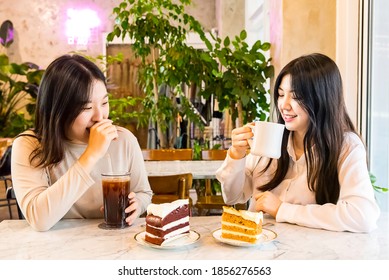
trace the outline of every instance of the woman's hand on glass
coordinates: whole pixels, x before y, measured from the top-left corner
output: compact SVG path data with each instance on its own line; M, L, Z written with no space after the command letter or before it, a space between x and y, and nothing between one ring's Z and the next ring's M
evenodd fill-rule
M125 209L125 213L127 213L129 214L127 218L126 217L126 222L130 225L132 225L139 215L139 203L137 199L136 198L136 194L133 192L131 192L128 196L129 202L129 206Z

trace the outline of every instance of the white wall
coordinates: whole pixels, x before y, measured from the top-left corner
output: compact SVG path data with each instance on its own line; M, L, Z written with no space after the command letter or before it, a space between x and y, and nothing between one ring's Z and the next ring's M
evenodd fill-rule
M353 122L357 126L357 130L361 130L361 123L359 117L358 119L359 93L358 85L359 79L359 44L359 1L353 0L342 0L337 2L336 49L336 62L339 67L343 81L345 100L348 112Z
M0 9L0 24L6 20L10 20L13 23L15 32L15 41L6 51L12 62L23 62L28 61L33 62L45 69L51 61L62 54L80 50L91 56L96 56L101 54L103 42L102 32L111 32L114 22L114 18L112 14L113 8L119 5L123 1L119 0L11 0L1 0ZM88 44L86 48L79 48L73 45L68 45L65 33L65 23L67 19L66 12L68 8L89 8L96 11L101 20L101 25L98 29L96 40ZM210 29L216 26L215 9L215 0L192 0L193 6L188 9L188 13L194 15L205 27ZM0 52L4 51L0 47Z

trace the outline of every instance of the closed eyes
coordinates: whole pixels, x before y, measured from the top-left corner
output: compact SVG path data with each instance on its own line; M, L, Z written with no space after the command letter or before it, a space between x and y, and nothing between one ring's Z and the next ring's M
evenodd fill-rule
M85 107L81 110L90 110L94 107L90 106L89 107ZM102 103L102 105L103 107L107 105L108 103L108 101L106 101Z

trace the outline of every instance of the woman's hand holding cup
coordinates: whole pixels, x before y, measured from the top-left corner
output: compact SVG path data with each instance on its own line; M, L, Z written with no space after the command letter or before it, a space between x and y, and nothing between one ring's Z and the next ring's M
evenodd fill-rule
M232 132L231 136L232 144L229 150L229 156L234 159L240 159L244 157L245 157L247 151L250 147L248 141L253 137L253 133L251 128L249 126L245 125L245 126L233 129Z

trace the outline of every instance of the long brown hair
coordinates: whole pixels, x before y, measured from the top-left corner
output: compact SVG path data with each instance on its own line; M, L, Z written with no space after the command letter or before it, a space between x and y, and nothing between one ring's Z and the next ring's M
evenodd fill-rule
M317 204L336 203L339 197L340 187L338 176L338 163L344 139L344 133L348 131L357 133L346 110L343 94L341 75L337 66L333 60L322 54L315 53L294 59L283 68L276 80L274 88L274 101L276 105L279 97L278 90L284 75L291 75L291 85L295 94L295 98L301 107L305 109L309 117L309 124L304 139L304 153L307 163L307 178L309 190L314 191ZM270 182L258 188L263 191L273 189L279 185L285 177L288 169L290 159L286 149L290 132L286 129L283 138L281 156L277 163L277 169L274 176ZM285 123L277 106L275 107L278 123ZM270 162L263 171L268 170Z
M67 139L67 132L76 118L80 113L89 101L92 85L97 80L102 81L106 84L104 75L96 65L87 59L79 55L63 55L52 62L47 68L44 74L39 88L37 100L37 105L35 117L35 127L34 132L40 144L32 153L30 157L31 162L37 158L37 166L46 167L57 164L63 160L64 156L64 143Z

